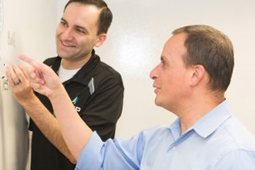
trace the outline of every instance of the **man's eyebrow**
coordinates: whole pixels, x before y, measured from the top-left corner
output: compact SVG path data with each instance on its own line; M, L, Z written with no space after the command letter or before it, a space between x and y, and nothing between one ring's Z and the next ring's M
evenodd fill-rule
M67 22L62 16L61 20Z
M78 25L73 26L77 29L80 29L84 31L88 34L89 34L89 32L85 27ZM68 23L62 16L61 21L67 22L65 23Z
M76 29L80 29L87 33L88 35L89 33L89 32L85 27L77 25L75 25Z

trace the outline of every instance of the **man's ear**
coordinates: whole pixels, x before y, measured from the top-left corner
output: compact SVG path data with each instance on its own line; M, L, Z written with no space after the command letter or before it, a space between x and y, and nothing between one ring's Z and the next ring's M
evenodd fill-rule
M193 67L192 65L192 69L191 82L191 86L195 86L199 84L205 77L206 73L206 71L204 67L205 66L199 65L194 65Z
M98 47L99 47L103 44L107 37L107 34L103 33L99 35L96 41L95 46Z

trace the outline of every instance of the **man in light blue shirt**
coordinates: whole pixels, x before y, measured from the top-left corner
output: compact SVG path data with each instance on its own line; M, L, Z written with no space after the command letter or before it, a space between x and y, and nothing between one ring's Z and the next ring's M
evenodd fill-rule
M253 170L255 167L255 142L251 135L237 119L230 112L227 101L225 101L211 111L181 135L180 119L178 119L171 125L152 128L142 132L130 139L125 140L121 139L108 140L107 142L103 143L95 132L82 152L78 160L77 170L96 169L103 169L134 170L142 169L143 170L164 170L168 169L187 170Z
M225 97L225 93L230 83L234 66L234 56L232 43L224 34L212 27L204 25L189 25L177 29L173 32L173 36L168 39L163 49L161 57L161 61L152 71L150 76L154 81L153 85L156 94L155 103L178 116L177 120L169 126L161 126L148 129L129 139L110 139L103 143L96 132L92 132L75 111L61 83L56 75L48 67L25 56L20 56L21 59L29 63L33 68L23 69L31 82L31 86L37 91L47 96L50 100L62 131L65 140L75 159L78 159L77 163L76 170L185 170L255 170L255 139L235 117L231 112L229 108L228 102ZM22 77L16 77L14 73L12 76L14 83L18 79L22 81ZM14 69L8 72L11 74L19 71Z

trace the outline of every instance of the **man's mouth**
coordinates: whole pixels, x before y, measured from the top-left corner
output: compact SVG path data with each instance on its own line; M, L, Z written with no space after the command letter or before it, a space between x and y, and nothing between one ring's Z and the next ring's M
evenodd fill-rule
M74 45L66 43L63 41L61 41L61 44L66 47L76 47Z

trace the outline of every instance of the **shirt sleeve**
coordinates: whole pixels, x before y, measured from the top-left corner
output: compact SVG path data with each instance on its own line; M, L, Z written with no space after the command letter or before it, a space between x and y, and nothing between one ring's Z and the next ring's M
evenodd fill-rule
M255 169L255 152L243 150L235 150L226 155L216 163L215 168L211 168L214 170L251 170Z
M76 170L112 170L116 169L127 170L139 170L139 168L142 152L143 147L142 146L142 135L138 135L132 138L126 140L118 139L109 139L105 142L102 141L96 132L94 132L87 144L82 151L78 159L76 166Z
M97 170L101 169L102 160L101 159L100 151L103 146L103 142L102 141L96 132L94 132L90 138L87 144L82 151L77 161L76 167L75 170L88 170L92 169Z

